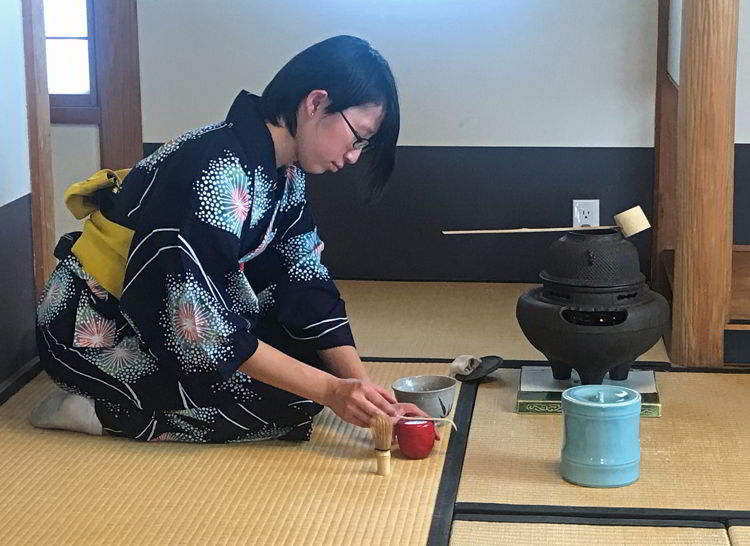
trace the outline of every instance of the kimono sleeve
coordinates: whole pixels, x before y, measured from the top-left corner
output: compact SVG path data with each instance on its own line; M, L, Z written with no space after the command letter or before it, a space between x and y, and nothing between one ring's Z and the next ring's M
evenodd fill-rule
M250 208L253 181L246 166L231 151L223 150L213 158L205 153L200 161L165 161L154 173L146 173L154 178L141 199L127 264L120 309L163 365L173 365L178 373L219 374L226 380L256 351L258 342L252 331L256 298L238 263L240 239Z
M291 338L308 344L316 350L340 346L355 346L344 303L328 271L321 261L324 244L319 237L309 206L304 196L304 174L298 169L291 168L286 187L279 208L279 213L282 218L276 229L276 235L266 250L245 265L245 272L253 281L254 286L260 289L261 311L264 317L277 321Z

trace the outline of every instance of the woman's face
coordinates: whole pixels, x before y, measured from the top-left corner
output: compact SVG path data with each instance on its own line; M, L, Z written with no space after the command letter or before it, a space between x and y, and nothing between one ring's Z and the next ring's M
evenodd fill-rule
M298 112L297 131L295 138L296 157L302 169L309 173L315 174L338 171L346 165L355 163L363 151L353 148L356 138L354 132L361 138L369 139L375 135L381 124L384 112L382 105L368 104L347 108L341 112L327 113L328 100L326 91L312 91L301 104ZM347 123L351 124L351 129Z

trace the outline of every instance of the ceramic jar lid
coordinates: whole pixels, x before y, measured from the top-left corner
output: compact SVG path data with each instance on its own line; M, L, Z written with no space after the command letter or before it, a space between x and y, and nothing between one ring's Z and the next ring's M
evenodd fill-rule
M566 389L562 394L563 404L563 409L574 407L579 410L590 412L602 412L610 414L628 413L635 408L640 408L641 396L637 391L627 388L614 385L582 385Z

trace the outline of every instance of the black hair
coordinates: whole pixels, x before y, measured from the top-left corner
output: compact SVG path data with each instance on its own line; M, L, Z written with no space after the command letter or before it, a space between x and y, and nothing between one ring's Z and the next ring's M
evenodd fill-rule
M371 187L377 192L384 187L394 168L396 144L400 126L400 116L397 90L393 76L387 61L366 41L356 37L343 35L326 39L305 49L290 60L275 76L263 92L259 106L261 114L265 120L275 125L283 124L292 135L296 136L298 107L303 99L313 90L320 89L327 91L329 100L328 113L335 113L350 107L372 103L384 106L384 118L378 131L371 141L374 150L367 152Z

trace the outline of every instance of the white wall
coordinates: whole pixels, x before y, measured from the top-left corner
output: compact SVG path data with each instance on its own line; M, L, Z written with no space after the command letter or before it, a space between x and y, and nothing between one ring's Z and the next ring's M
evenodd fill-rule
M656 0L388 0L311 2L307 0L138 0L138 16L144 141L161 142L188 129L223 118L236 92L243 88L259 93L287 59L312 43L336 34L354 34L369 40L389 60L398 83L402 102L401 145L556 146L653 146L657 10Z
M55 224L56 238L67 232L78 230L82 229L82 221L76 220L64 205L63 199L64 193L68 186L75 182L85 179L95 172L100 169L99 129L97 125L52 125L51 132L52 166L54 193Z
M750 143L750 0L740 0L739 5L738 40L737 72L736 107L736 116L735 139L737 143Z
M0 86L0 104L3 114L0 130L0 207L29 193L31 188L30 177L27 112L25 82L25 60L24 56L21 0L3 0L0 4L0 67L2 67L2 82Z

